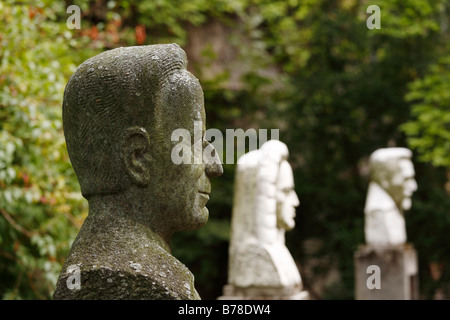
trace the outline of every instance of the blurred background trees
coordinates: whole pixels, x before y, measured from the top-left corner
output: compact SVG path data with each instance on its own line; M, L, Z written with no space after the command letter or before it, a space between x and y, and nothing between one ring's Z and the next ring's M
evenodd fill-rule
M51 0L21 1L4 0L0 4L0 91L0 296L4 299L50 299L65 257L87 213L87 203L82 197L66 151L61 119L61 106L64 86L77 65L92 55L120 46L177 42L187 51L190 69L199 79L204 89L208 128L216 128L225 133L226 128L280 128L280 140L288 145L301 205L297 210L297 227L287 234L287 245L297 262L307 290L317 299L353 299L353 253L363 241L363 211L368 181L366 161L371 152L380 147L405 146L413 150L418 190L414 195L412 209L406 213L408 237L418 250L421 298L426 299L449 297L450 273L450 60L449 42L450 4L444 0L333 0L234 0L62 1ZM204 229L176 234L172 244L174 254L194 272L199 293L205 300L218 298L227 279L227 254L233 192L234 164L224 164L225 175L213 181L213 193L209 204L210 220ZM368 29L366 9L371 3L381 7L381 29ZM81 8L81 29L68 29L66 8L73 3Z

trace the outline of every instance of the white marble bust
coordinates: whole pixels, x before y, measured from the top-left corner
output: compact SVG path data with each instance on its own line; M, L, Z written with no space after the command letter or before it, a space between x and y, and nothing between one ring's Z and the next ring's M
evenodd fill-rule
M234 197L229 255L229 279L228 283L236 288L261 288L286 289L290 292L296 292L302 290L302 281L295 262L285 244L285 231L295 227L295 209L300 203L294 188L293 172L287 160L288 156L288 150L285 144L277 140L269 140L258 150L252 151L244 155L238 160L236 172Z
M413 164L411 160L412 152L406 148L383 148L375 151L370 157L369 163L371 175L365 207L365 239L367 244L375 246L400 245L405 244L407 240L404 211L409 210L411 206L411 199L413 192L418 188L414 178L415 174Z

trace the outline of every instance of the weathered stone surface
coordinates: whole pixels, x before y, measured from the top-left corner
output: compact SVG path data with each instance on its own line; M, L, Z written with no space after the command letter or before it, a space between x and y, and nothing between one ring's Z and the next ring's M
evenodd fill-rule
M89 203L89 214L73 244L59 277L53 299L199 299L192 273L179 261L171 255L170 240L174 232L200 228L207 222L209 213L206 205L211 191L210 178L221 175L223 170L219 160L190 165L184 164L177 165L172 162L171 153L174 144L171 140L171 134L175 129L184 128L194 137L194 121L202 121L202 135L206 131L203 92L197 79L186 70L187 59L185 53L177 44L120 48L107 51L84 62L71 77L66 87L63 105L63 124L70 159L79 180L82 193ZM80 289L69 289L67 283L71 278L73 265L80 269ZM210 145L205 141L199 141L205 147Z
M259 150L252 151L242 156L238 161L236 171L230 245L229 250L229 265L228 284L224 289L224 296L220 299L289 299L302 291L302 281L294 260L285 244L285 231L292 229L295 225L295 208L300 204L294 189L294 183L292 169L287 161L288 155L288 150L285 144L276 140L271 140L263 144Z
M411 197L413 193L418 187L414 178L415 173L411 158L412 154L410 150L405 148L384 148L374 151L370 158L371 182L370 182L364 211L365 215L365 232L366 244L376 246L401 245L406 243L407 239L404 215L404 210L409 210L411 206Z
M414 300L419 299L418 270L417 252L411 244L403 245L378 247L363 245L355 252L354 258L355 262L355 300ZM369 268L374 266L379 268L375 271ZM379 281L378 286L374 287L375 281ZM376 276L375 272L379 272ZM375 279L368 278L372 277Z

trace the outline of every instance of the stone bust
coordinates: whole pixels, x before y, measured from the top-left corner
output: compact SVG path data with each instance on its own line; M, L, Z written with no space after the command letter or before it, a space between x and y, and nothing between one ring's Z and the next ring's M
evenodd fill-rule
M285 232L295 227L295 209L300 203L294 188L293 172L288 161L288 150L285 144L277 140L270 140L261 146L259 150L252 151L239 158L236 170L229 255L229 273L228 284L232 286L235 295L242 294L288 296L301 291L302 283L300 275L295 262L285 244Z
M64 93L63 108L63 125L69 156L80 184L82 194L89 202L89 213L72 246L59 277L53 299L200 299L194 285L194 277L187 267L171 255L170 241L173 233L185 230L193 230L204 226L208 219L208 210L205 206L211 191L210 178L220 176L223 170L219 159L175 165L171 159L171 151L174 145L170 135L175 129L184 128L193 135L194 121L202 121L202 135L206 134L203 92L198 80L186 69L187 61L185 52L176 44L155 45L119 48L104 52L89 59L79 66L68 82ZM69 289L67 283L73 265L80 269L80 287L76 290ZM203 148L211 144L202 139Z
M413 193L417 188L417 184L414 178L415 174L413 164L411 160L412 152L406 148L383 148L377 150L372 153L369 160L370 174L370 179L364 212L365 214L365 233L366 243L373 246L402 245L407 241L404 211L410 209L411 205L411 198Z

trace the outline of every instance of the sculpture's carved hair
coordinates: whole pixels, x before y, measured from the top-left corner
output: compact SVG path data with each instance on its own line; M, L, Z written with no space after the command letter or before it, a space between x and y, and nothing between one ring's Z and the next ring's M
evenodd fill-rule
M398 148L384 148L378 149L372 153L369 160L370 174L372 180L379 183L389 177L391 177L398 171L399 161L403 159L411 159L412 155L412 151L406 148L396 147Z
M154 131L159 115L165 113L157 110L164 107L159 103L159 96L165 82L172 73L186 69L187 61L185 53L177 44L168 44L121 48L107 51L89 59L79 66L66 85L63 103L63 124L68 151L73 166L79 180L83 196L87 198L95 194L113 194L126 188L130 182L128 177L122 170L121 138L125 129L131 126L145 127L151 139L155 140Z

